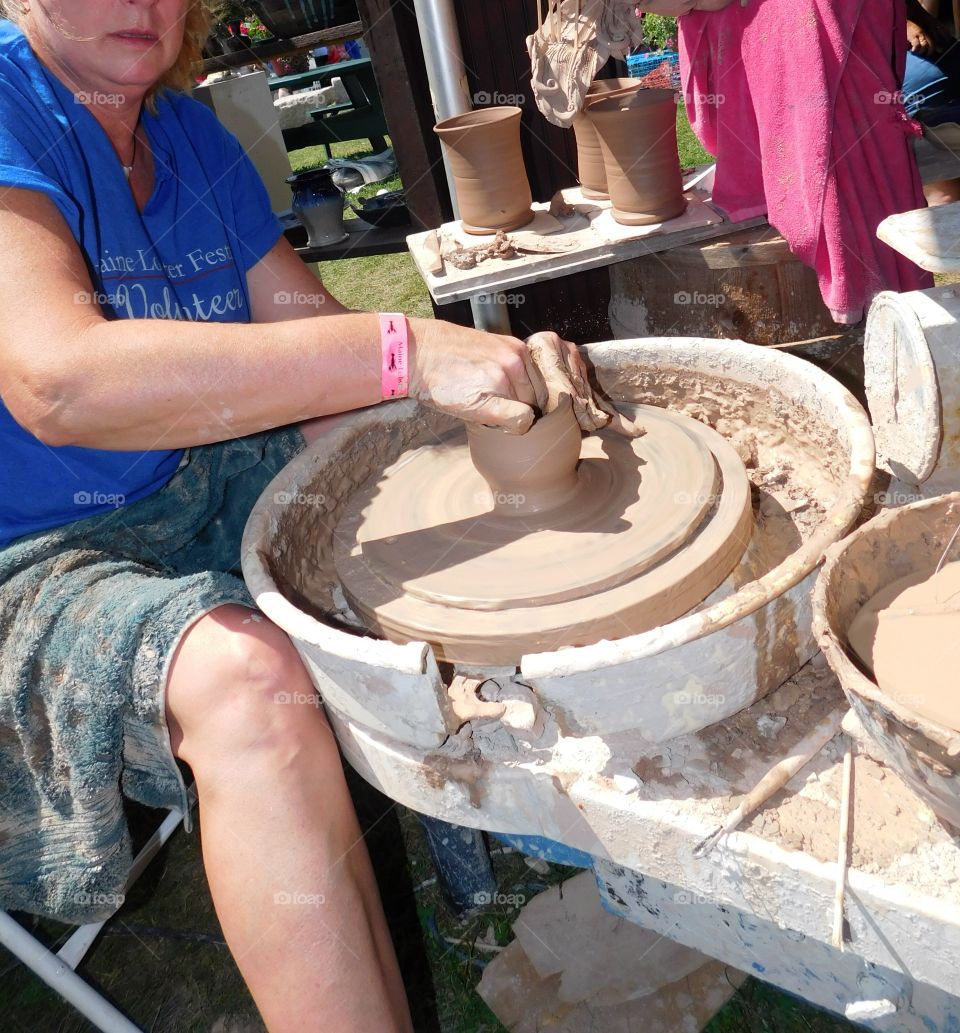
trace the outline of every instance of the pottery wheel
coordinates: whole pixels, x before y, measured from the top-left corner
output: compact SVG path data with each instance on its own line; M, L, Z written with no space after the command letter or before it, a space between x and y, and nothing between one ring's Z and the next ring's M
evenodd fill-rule
M335 561L348 601L367 626L395 641L427 640L442 660L486 665L517 664L522 654L616 638L648 630L686 613L714 590L734 568L749 541L752 523L749 483L740 458L718 433L696 421L653 406L637 406L636 415L648 432L633 441L609 431L583 437L569 414L561 435L545 424L564 415L557 412L538 422L523 441L490 429L471 430L473 438L485 436L494 463L507 465L506 482L488 483L474 465L465 430L458 428L432 444L410 451L365 484L347 504L335 535ZM557 452L571 447L569 475L558 490L537 482L537 471L557 461ZM528 450L520 470L511 469L507 453L518 446Z

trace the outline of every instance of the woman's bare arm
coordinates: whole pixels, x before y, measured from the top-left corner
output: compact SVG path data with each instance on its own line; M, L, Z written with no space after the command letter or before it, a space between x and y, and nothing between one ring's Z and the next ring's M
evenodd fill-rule
M0 395L14 419L48 444L118 449L164 449L207 443L371 404L380 400L380 347L376 314L337 312L264 323L232 324L143 319L105 320L97 303L81 252L55 205L40 193L12 188L0 196ZM534 416L529 406L536 402L523 342L431 320L410 319L411 395L467 418L524 431ZM264 267L250 271L254 292L262 297Z
M250 299L252 320L259 323L291 320L308 316L345 314L351 311L340 303L325 287L285 238L281 237L270 251L249 271L247 280Z

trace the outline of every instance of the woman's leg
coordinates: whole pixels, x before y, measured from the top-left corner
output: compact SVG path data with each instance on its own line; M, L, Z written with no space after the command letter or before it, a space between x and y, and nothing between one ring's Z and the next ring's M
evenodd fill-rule
M173 657L167 687L167 712L174 752L190 765L197 783L205 869L224 935L271 1033L335 1030L339 1033L388 1033L412 1030L406 999L373 874L346 785L334 737L316 703L315 688L288 638L265 618L239 605L221 606L195 623L183 637Z

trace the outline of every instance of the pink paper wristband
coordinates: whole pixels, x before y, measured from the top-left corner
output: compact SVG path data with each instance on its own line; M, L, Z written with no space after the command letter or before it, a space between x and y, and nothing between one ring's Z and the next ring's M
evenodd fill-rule
M379 317L381 338L381 390L383 399L406 397L408 393L409 380L408 359L408 326L406 317L401 313L380 313Z

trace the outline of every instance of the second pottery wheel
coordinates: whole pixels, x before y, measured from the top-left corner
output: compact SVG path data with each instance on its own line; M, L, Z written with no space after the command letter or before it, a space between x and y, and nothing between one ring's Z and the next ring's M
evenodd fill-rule
M631 440L608 431L583 437L568 400L520 437L482 426L454 430L433 444L410 451L362 487L347 505L335 535L335 562L349 602L367 626L395 641L427 640L442 660L483 666L517 664L523 654L643 632L686 613L719 586L740 559L750 539L752 524L749 483L740 457L722 437L706 425L660 408L641 406L636 413L647 435Z

